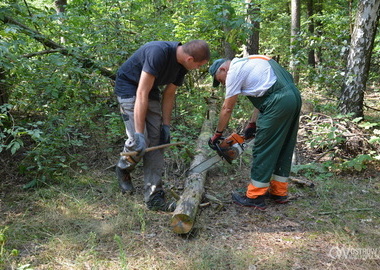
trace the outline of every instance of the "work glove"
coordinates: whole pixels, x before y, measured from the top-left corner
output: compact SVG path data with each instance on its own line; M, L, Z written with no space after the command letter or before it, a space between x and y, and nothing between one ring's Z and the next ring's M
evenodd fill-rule
M256 123L254 122L249 122L244 131L244 134L245 140L250 139L254 137L255 137L256 131Z
M141 157L145 154L146 146L145 138L144 134L140 133L135 133L134 135L135 147L135 151L140 152L136 155L139 157Z
M219 142L223 140L222 133L223 132L220 132L216 131L213 136L213 137L210 138L208 142L210 148L214 150L218 149L216 148L216 144L221 143Z
M159 142L160 146L162 144L166 144L170 143L170 126L168 125L163 125L161 126L160 137L160 144Z

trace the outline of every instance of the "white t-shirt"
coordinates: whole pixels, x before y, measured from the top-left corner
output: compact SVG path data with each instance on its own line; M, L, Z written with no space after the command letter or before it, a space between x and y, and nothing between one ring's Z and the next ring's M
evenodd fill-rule
M273 70L268 62L269 58L265 56L252 55L246 58L234 58L231 62L227 75L226 82L226 94L225 98L231 97L237 94L240 94L248 96L260 97L264 95L267 90L276 82L277 78Z

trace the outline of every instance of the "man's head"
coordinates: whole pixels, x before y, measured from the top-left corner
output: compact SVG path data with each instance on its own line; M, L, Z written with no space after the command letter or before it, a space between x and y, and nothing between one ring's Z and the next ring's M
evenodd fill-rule
M208 62L210 58L210 50L208 45L205 41L201 40L193 40L186 43L181 46L180 55L178 58L179 63L183 65L186 69L190 70L197 69Z
M209 71L209 72L213 78L213 87L217 87L221 82L224 86L225 84L226 78L229 67L231 61L227 59L217 59L219 60L215 60L213 64L210 66Z

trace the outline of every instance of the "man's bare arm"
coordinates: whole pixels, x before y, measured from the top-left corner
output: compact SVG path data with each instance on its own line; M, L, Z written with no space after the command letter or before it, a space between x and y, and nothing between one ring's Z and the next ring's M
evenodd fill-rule
M238 95L235 95L224 100L224 102L221 110L219 116L219 121L217 127L217 131L223 131L225 130L227 126L233 111L235 105L238 98Z
M163 124L166 125L170 125L172 112L174 105L177 86L173 84L168 84L165 89L162 96L162 112Z
M148 107L149 98L149 94L153 86L155 79L153 75L146 72L142 71L141 75L136 94L136 98L134 112L135 132L144 134L145 124L145 120Z

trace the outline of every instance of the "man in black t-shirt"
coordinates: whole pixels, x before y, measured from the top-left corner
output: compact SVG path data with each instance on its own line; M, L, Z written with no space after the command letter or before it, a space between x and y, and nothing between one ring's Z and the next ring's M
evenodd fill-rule
M208 44L201 40L194 40L182 45L178 42L156 41L147 43L138 49L118 70L115 87L115 91L120 107L128 138L125 143L123 152L138 151L139 155L128 157L121 157L116 166L116 172L122 193L132 193L134 189L131 179L130 173L139 161L143 158L144 184L144 199L149 209L156 210L171 211L175 210L175 204L166 201L163 190L161 176L164 163L163 149L144 153L146 148L170 142L170 121L175 99L175 94L177 87L182 85L186 73L190 70L197 69L208 62L210 55ZM160 93L159 86L165 85L164 90Z

